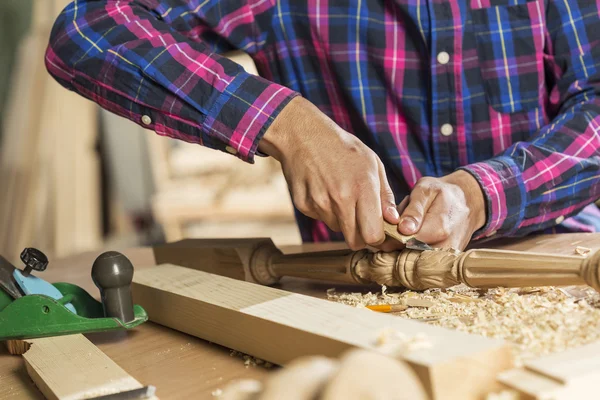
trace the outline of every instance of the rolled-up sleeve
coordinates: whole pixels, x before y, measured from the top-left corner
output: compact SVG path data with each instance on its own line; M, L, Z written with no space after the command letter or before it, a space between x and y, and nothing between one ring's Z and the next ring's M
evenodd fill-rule
M287 88L246 72L241 66L218 54L215 49L228 46L232 49L256 47L261 35L256 19L257 14L271 12L267 1L261 6L250 7L245 1L233 2L206 1L193 9L189 2L181 0L163 0L104 1L79 0L70 4L60 15L53 28L45 60L48 70L61 85L99 104L103 108L163 135L235 154L245 161L252 162L260 139L281 110L297 93Z

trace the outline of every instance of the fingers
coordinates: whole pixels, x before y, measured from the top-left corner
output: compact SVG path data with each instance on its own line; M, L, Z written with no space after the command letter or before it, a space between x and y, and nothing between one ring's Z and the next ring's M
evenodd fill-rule
M425 217L416 237L420 240L434 247L445 247L449 244L445 242L450 238L451 228L446 215L444 215L444 210L436 210L435 205L430 208L429 213Z
M385 246L386 236L382 224L383 219L392 224L397 224L400 216L395 204L395 197L389 183L385 173L385 169L380 159L376 157L378 171L378 175L372 182L372 183L362 190L356 207L357 221L362 239L366 244L377 247L383 247L391 249L399 247L389 240Z
M379 191L369 190L365 190L358 201L356 211L357 224L363 241L367 244L372 246L376 246L384 242L385 238L385 234L383 228L383 219L381 205L381 200Z
M391 238L386 238L384 242L382 244L375 246L377 249L385 252L389 252L397 250L401 250L405 248L405 245L398 241L398 240Z
M296 185L292 187L292 197L295 207L303 214L312 219L323 221L332 231L337 232L341 231L337 216L332 211L332 201L331 201L328 193L324 190L319 188L310 190L304 185Z
M442 193L437 198L438 200L430 207L429 212L425 217L423 224L416 237L420 240L434 247L443 248L453 248L459 250L463 250L470 240L470 236L466 234L467 230L465 227L468 216L465 213L463 207L456 203L456 199L445 199L446 195Z
M400 216L395 203L395 197L391 188L388 181L383 164L379 161L379 178L381 191L380 195L381 199L381 206L383 217L386 221L392 224L398 224Z
M394 196L386 177L384 168L378 157L369 150L352 180L348 177L338 180L322 177L309 176L316 179L309 179L298 181L293 179L292 169L284 168L284 174L291 188L291 192L294 204L298 210L308 217L322 221L333 231L342 232L349 247L354 250L362 249L367 245L377 246L384 242L383 219L394 224L398 224L399 214L394 203Z
M398 213L401 215L404 211L409 203L410 199L410 196L405 196L401 202L396 206Z
M416 238L428 244L433 247L446 248L450 247L459 250L463 250L471 239L473 230L470 218L470 210L461 188L456 185L448 184L437 178L422 178L417 184L411 193L406 206L401 214L401 222L399 226L399 231L404 234L416 234Z
M378 249L382 251L389 252L405 248L405 245L396 239L387 236L383 243L375 246ZM405 197L398 206L395 207L398 214L402 214L402 213L408 204L409 200L409 196L405 196ZM385 215L385 209L384 211L384 219L389 222L389 219ZM399 223L397 222L391 224L396 225ZM399 218L396 218L396 221L399 221Z
M425 178L419 181L411 193L408 202L401 215L398 229L401 234L408 235L416 234L420 229L426 214L437 195L439 191L439 186Z
M343 234L344 238L350 249L355 250L359 250L365 247L366 243L363 239L357 225L356 211L355 207L346 207L338 206L336 210L341 231Z

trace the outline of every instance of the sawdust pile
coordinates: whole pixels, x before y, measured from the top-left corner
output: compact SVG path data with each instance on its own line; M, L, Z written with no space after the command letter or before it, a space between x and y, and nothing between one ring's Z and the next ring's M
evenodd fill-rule
M551 287L510 289L498 288L486 290L470 288L462 285L447 289L432 289L421 292L404 291L390 292L383 285L381 293L339 293L332 289L327 290L328 299L334 301L357 307L382 304L409 304L405 311L394 313L400 317L426 322L430 324L458 330L493 338L500 338L512 343L516 365L521 365L522 361L600 340L600 295L590 288L582 287L557 288ZM426 306L411 307L410 304L421 304Z

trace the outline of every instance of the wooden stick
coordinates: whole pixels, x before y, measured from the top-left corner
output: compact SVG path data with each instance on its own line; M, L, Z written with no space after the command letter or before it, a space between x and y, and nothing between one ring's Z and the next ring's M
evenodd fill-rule
M46 398L50 400L76 400L122 392L143 387L144 386L128 374L81 334L28 340L30 347L23 356L28 374Z
M358 347L401 358L411 366L433 398L479 399L494 385L496 373L511 366L510 350L504 342L458 332L363 309L355 309L344 305L173 265L163 265L136 272L132 286L135 302L146 309L152 321L275 363L285 365L297 357L316 354L336 357L349 348ZM404 341L379 345L381 335L390 330L396 331L409 338L421 333L431 344L431 348L409 351Z

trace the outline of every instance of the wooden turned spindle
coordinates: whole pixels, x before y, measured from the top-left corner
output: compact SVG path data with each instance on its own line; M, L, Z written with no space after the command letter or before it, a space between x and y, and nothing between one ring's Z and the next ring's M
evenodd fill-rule
M285 255L273 245L265 245L258 248L251 257L250 264L250 273L255 281L262 284L269 285L276 283L280 278L286 276L304 278L327 282L354 283L371 283L362 279L354 273L354 266L370 252L366 250L357 251L345 250L339 250Z
M422 251L407 249L387 253L381 252L372 253L366 250L356 251L344 250L286 255L282 254L274 245L260 247L254 252L250 265L250 271L254 279L259 283L268 285L277 282L282 276L288 276L343 283L375 283L403 287L413 290L423 290L431 288L446 288L462 283L475 288L543 286L588 285L600 292L599 270L600 266L600 250L586 258L571 256L532 253L504 250L476 249L462 253L446 250Z
M266 285L275 284L281 277L288 276L324 281L357 284L377 283L392 287L403 287L413 290L423 290L431 288L446 288L462 283L472 287L486 288L497 287L557 286L586 284L600 292L600 250L587 257L543 254L504 250L474 249L462 253L448 250L419 251L411 249L389 252L379 252L342 250L295 254L284 254L268 239L222 240L191 240L179 242L154 251L158 263L169 262L234 278L250 280Z
M600 266L600 250L588 257L556 255L501 250L475 249L462 253L455 253L443 250L419 252L408 250L402 251L398 257L392 273L386 273L385 268L376 268L372 266L358 270L361 278L392 286L400 286L415 290L422 290L432 288L446 288L462 283L468 286L477 288L506 287L588 285L600 292L599 270Z
M585 258L578 256L564 256L501 250L481 250L477 249L468 251L463 255L459 257L457 270L460 275L460 281L469 286L485 288L500 286L508 287L541 286L589 285L596 290L600 290L600 284L597 273L600 259L600 252L594 253L591 257Z

